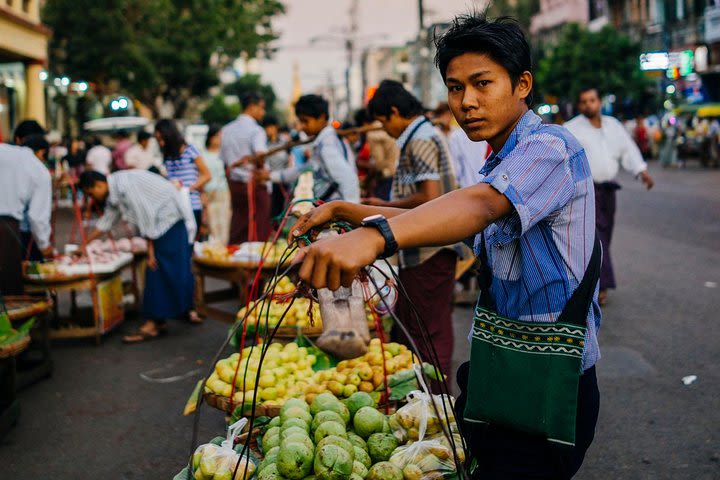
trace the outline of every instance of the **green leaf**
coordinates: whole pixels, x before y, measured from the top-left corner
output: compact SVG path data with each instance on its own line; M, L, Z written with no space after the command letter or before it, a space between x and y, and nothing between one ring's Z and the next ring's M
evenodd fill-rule
M0 312L0 334L9 334L13 332L13 328L7 313L8 312Z
M173 480L192 480L195 478L194 477L189 467L190 466L187 466L181 470L178 474L173 477Z

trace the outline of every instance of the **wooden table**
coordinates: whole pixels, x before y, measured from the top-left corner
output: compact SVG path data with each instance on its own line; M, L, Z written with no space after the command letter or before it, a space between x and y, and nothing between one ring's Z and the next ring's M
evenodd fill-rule
M193 256L192 270L195 278L195 307L199 314L212 317L230 323L235 321L236 315L212 306L210 304L234 299L238 299L238 308L246 304L247 300L246 296L248 287L254 279L257 272L257 264L238 262L221 261L198 256ZM212 278L230 283L229 288L217 291L206 292L205 278ZM260 275L260 293L264 287L264 283L275 275L276 265L264 265Z
M135 256L133 261L110 273L98 273L91 276L87 274L68 276L48 276L40 278L25 276L25 290L29 293L48 292L53 300L55 327L50 332L50 339L77 338L95 337L96 344L100 343L102 335L112 330L124 320L124 313L122 281L122 272L130 269L132 277L131 291L134 295L133 307L137 308L140 301L140 289L138 285L142 276L139 271L144 263L144 256ZM81 325L73 320L79 311L76 300L76 292L84 290L90 292L93 300L92 321L90 325ZM71 302L70 317L61 317L58 313L58 305L57 296L60 291L70 291ZM108 292L106 298L99 299L98 285ZM117 289L116 280L119 284L119 293Z

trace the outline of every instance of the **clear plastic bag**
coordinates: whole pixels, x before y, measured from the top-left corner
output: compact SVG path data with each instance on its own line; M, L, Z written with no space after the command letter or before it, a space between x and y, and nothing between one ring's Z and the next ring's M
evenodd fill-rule
M255 472L257 465L247 456L242 457L233 449L235 436L240 433L247 423L247 419L243 418L229 427L227 437L219 446L212 443L200 445L193 454L192 463L193 479L198 480L249 480Z
M365 309L365 302L361 281L355 280L350 288L341 287L335 292L325 288L318 290L318 296L323 324L323 334L315 341L318 347L340 359L356 358L367 353L370 340L370 334ZM337 235L333 230L321 233L320 238Z
M425 391L416 390L407 395L408 403L390 417L389 424L396 438L407 445L397 448L389 461L402 469L405 480L434 480L455 475L457 471L456 462L463 464L465 459L462 439L459 434L453 411L454 399L447 395L431 395L423 381L419 367L415 366L421 388Z

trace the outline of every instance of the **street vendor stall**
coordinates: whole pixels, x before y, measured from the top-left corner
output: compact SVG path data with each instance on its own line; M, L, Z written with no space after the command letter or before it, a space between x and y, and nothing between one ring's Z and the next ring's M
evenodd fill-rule
M246 305L249 287L257 275L260 286L264 284L267 279L271 277L280 259L279 255L283 250L282 242L274 246L266 242L248 242L241 245L220 246L201 243L196 244L192 268L195 279L195 306L198 313L232 323L235 319L235 315L215 307L209 304L230 300L238 300L240 305ZM210 292L206 291L206 281L207 277L229 283L230 287L223 290ZM288 263L291 259L286 259L284 263Z
M131 288L135 303L139 302L139 279L143 276L138 273L144 261L142 250L135 253L126 251L108 252L82 257L64 256L53 262L46 263L26 262L24 272L25 286L26 292L35 293L48 292L53 300L55 319L49 338L71 338L94 337L99 345L101 336L109 332L124 320L124 302L123 275L126 271L131 279ZM89 292L92 300L92 315L89 322L82 323L78 316L77 296L78 292ZM59 316L57 297L60 292L70 292L70 317Z

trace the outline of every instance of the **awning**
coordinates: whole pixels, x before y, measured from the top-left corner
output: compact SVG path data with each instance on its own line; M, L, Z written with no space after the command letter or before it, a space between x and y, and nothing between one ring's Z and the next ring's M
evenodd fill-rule
M127 116L125 117L110 117L93 120L84 123L85 130L96 132L109 132L127 130L136 130L144 127L151 121L146 118L135 116Z

